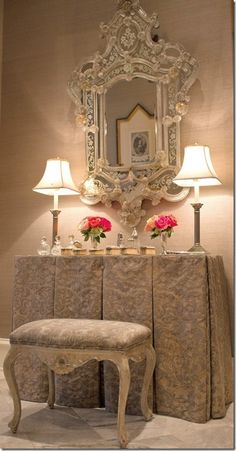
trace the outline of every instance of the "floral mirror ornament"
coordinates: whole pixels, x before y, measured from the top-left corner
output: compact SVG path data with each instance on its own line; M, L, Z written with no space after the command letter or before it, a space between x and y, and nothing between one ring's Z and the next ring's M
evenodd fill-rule
M73 71L68 87L70 96L75 104L76 123L84 128L86 139L87 177L80 186L81 201L92 206L100 201L110 207L115 200L122 207L119 211L121 222L132 227L138 224L146 212L142 208L143 199L151 199L152 205L156 205L163 199L174 202L183 199L188 193L189 189L179 187L172 182L180 167L180 123L183 116L187 113L189 101L188 90L196 79L197 62L180 44L165 42L158 34L159 23L157 14L147 15L140 5L138 0L120 0L115 15L108 24L101 24L102 33L106 40L105 50L97 53ZM108 98L115 89L114 98L119 100L124 81L127 94L123 97L128 101L122 102L122 110L117 117L111 111L114 101L108 106ZM151 85L154 94L150 94L153 105L153 111L148 111L148 97L145 93ZM133 104L127 104L136 84L137 90ZM109 140L112 134L116 133L116 140ZM140 82L145 83L144 88L138 88ZM127 108L124 116L124 107Z

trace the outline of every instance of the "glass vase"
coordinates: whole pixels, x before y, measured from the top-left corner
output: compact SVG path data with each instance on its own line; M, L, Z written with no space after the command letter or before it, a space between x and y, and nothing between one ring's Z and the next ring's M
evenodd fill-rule
M93 249L93 250L97 249L98 243L94 236L92 236L94 235L90 236L91 249Z
M161 233L160 237L161 241L161 255L167 255L168 251L167 253L167 240L168 238L167 233Z

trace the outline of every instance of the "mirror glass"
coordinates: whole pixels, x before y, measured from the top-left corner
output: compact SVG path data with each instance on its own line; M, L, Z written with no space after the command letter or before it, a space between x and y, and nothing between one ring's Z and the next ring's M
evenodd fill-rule
M151 154L153 159L156 151L155 124L156 87L154 83L148 80L139 78L130 81L122 80L113 85L107 92L105 98L106 132L106 137L107 159L110 166L132 166L136 163L144 161L148 153L148 144L152 145ZM137 157L135 160L135 149L137 149ZM140 158L138 158L138 152L140 152ZM122 139L123 134L127 135ZM151 139L148 140L149 134Z

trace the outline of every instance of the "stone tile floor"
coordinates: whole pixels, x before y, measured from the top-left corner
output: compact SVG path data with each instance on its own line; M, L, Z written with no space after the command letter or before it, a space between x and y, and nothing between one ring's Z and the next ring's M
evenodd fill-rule
M12 416L13 406L3 374L0 369L0 447L4 449L112 449L119 449L116 433L116 415L107 412L103 409L85 409L62 407L56 406L55 410L51 410L44 404L22 402L22 417L17 434L13 435L9 430L7 425ZM129 415L125 418L130 439L128 449L156 449L160 450L171 449L234 449L234 423L233 406L231 405L228 410L225 418L217 420L211 420L205 424L193 423L171 417L155 415L153 421L145 423L141 417Z

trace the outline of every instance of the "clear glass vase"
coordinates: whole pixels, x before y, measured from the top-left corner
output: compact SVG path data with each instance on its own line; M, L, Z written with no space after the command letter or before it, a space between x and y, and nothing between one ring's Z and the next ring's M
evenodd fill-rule
M90 237L91 249L95 250L96 248L97 250L98 242L92 234Z
M167 255L168 251L167 253L167 243L168 237L167 233L161 233L160 237L161 241L161 255Z

